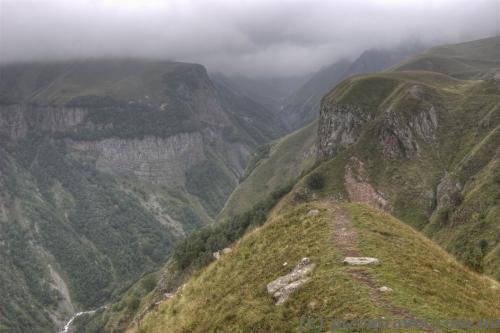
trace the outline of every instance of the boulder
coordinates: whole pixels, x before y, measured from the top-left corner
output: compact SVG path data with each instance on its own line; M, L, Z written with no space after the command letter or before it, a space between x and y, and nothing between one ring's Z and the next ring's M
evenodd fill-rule
M343 261L344 264L349 265L376 265L380 264L380 262L377 258L365 257L346 257Z
M224 248L224 249L217 251L213 253L213 257L217 260L218 260L223 256L221 255L226 255L230 253L231 253L232 249L230 248Z
M381 292L385 292L389 293L393 291L394 290L386 286L384 286L377 289Z
M297 289L302 285L310 280L309 274L313 271L315 265L311 263L309 258L305 257L299 263L289 274L282 276L271 282L267 286L267 290L269 294L272 294L275 299L277 299L276 305L280 305L284 303L292 292Z
M309 217L317 216L319 214L319 210L315 209L311 209L311 211L310 209L306 216Z

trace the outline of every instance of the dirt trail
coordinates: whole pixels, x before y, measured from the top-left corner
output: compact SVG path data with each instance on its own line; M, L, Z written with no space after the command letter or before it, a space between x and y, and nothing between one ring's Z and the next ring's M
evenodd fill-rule
M359 257L359 241L357 231L353 226L350 216L346 210L336 205L331 205L333 232L332 241L334 245L344 257L348 256ZM395 306L388 297L387 293L381 292L378 288L382 287L370 272L370 267L364 266L353 266L347 268L347 273L355 280L363 284L369 288L371 298L378 307L385 309L395 318L399 318L412 319L411 313L407 309Z

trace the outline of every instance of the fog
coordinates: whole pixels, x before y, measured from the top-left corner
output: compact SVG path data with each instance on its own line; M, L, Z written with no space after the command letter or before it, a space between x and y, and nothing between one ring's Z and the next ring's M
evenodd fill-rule
M202 63L210 70L232 75L280 77L304 75L344 57L354 57L365 49L390 47L411 40L434 44L460 41L500 34L500 0L408 0L404 1L390 0L254 0L250 1L220 0L120 0L0 0L0 62L7 62L66 59L96 57L143 57Z

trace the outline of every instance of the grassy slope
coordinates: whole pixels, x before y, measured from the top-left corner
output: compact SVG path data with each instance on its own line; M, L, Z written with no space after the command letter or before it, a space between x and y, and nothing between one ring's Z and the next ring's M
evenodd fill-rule
M270 193L278 189L295 182L298 177L306 170L313 166L315 159L315 155L314 151L315 145L317 126L317 122L313 123L270 144L269 153L261 157L256 157L248 163L252 170L247 170L248 176L239 184L226 203L224 208L219 216L219 220L223 220L240 213L244 212L249 209L257 202L263 198L267 197Z
M429 51L419 56L410 59L392 68L394 70L426 70L438 72L450 75L459 78L472 78L479 77L493 68L500 68L500 36L480 40L458 44L442 46L430 49Z
M352 279L341 262L342 257L332 240L331 204L317 202L284 209L281 214L271 217L266 225L245 236L235 247L233 252L195 275L176 295L147 316L138 332L296 332L300 316L304 314L350 319L362 317L390 316L389 309L377 306L367 287ZM394 288L389 300L397 306L408 309L412 315L428 315L434 318L464 318L497 317L500 313L499 292L497 283L469 271L426 238L386 213L357 204L344 204L359 235L361 254L375 256L383 262L380 266L369 269L379 283ZM266 284L289 271L303 256L308 256L317 266L310 282L291 295L290 299L281 307L276 307L272 298L266 291ZM310 208L317 208L322 213L315 217L305 217ZM282 266L284 262L290 263L287 267Z

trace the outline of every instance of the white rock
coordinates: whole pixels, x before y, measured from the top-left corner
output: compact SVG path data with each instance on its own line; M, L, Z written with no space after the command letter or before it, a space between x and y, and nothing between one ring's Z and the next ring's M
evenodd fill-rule
M273 297L277 299L276 305L280 305L284 303L292 292L311 279L307 276L314 270L315 265L311 263L309 258L305 257L300 262L289 274L282 276L271 282L267 285L267 289L268 293L273 295Z
M219 260L221 256L221 255L220 251L217 251L213 253L213 257L217 260Z
M376 258L366 257L346 257L343 261L344 264L351 265L377 265L381 262Z
M168 299L173 297L173 293L164 293L164 295L163 295L165 299Z
M230 248L225 248L222 250L222 254L226 255L227 254L231 253L232 249Z
M319 210L315 209L311 209L307 214L306 216L310 217L313 216L317 216L319 214Z
M377 289L381 292L391 292L394 290L386 286L384 286Z

